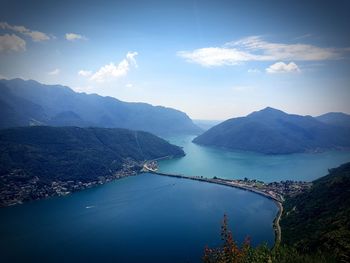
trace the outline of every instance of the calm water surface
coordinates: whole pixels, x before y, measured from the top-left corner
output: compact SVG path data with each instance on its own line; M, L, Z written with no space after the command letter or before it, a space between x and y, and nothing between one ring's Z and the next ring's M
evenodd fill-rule
M67 196L33 202L22 205L0 209L0 262L122 262L133 263L150 262L154 263L200 262L205 244L214 247L220 244L220 225L224 214L228 214L235 239L240 242L247 236L251 236L253 245L265 242L272 246L274 238L272 223L278 209L272 201L253 193L214 184L147 174L127 178ZM169 172L210 177L215 176L229 178L254 178L266 181L277 181L289 179L298 180L312 180L326 174L328 169L350 160L350 153L342 152L328 152L317 154L299 154L271 156L244 152L235 152L200 146L191 143L193 136L171 138L170 141L183 147L187 154L184 158L160 161L160 170Z
M194 136L182 136L180 137L170 138L169 141L175 144L183 147L187 155L183 158L171 160L166 160L159 162L160 166L160 171L196 176L202 176L211 178L214 176L225 178L235 178L242 179L245 177L252 179L256 179L268 182L286 180L296 180L311 181L327 174L329 168L333 168L350 161L350 152L344 152L330 151L321 153L307 154L273 155L267 155L249 152L238 152L197 145L191 142Z
M147 174L126 178L104 185L63 197L53 198L29 203L22 205L0 209L0 262L142 262L199 262L205 245L214 246L220 244L220 227L222 218L225 212L229 217L230 225L237 240L241 241L247 236L251 236L254 245L265 241L273 245L274 234L271 224L278 210L275 204L270 200L249 192L218 185Z

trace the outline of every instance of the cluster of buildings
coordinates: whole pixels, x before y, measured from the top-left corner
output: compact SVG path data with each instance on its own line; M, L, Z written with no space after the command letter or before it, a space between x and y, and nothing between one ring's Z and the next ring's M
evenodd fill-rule
M46 198L52 196L61 196L69 194L73 192L109 182L113 180L137 174L140 170L154 173L169 176L221 184L247 190L261 194L280 202L284 202L284 197L293 196L305 191L311 187L313 183L307 182L290 180L278 182L266 183L256 180L251 180L247 178L243 179L237 179L205 178L201 177L167 174L157 172L158 166L157 161L151 161L144 163L135 161L131 159L126 159L123 164L121 169L114 173L104 176L100 176L93 180L86 181L82 180L59 180L55 179L51 180L47 179L43 180L36 176L27 176L23 170L17 169L8 174L0 175L0 207L23 203L25 201L36 200Z
M46 178L43 180L36 176L29 176L21 169L14 170L10 173L0 176L0 207L8 206L22 203L26 201L37 200L53 196L61 196L69 194L73 192L109 182L116 179L137 174L142 166L142 163L127 159L123 164L121 169L110 175L97 177L95 180L88 181L78 180L60 180L54 179L50 180Z
M226 180L234 186L245 189L260 193L268 196L280 202L283 202L285 197L294 196L299 194L311 188L312 184L311 182L299 181L294 181L290 180L277 182L265 183L261 181L255 180L251 180L246 178L243 180Z

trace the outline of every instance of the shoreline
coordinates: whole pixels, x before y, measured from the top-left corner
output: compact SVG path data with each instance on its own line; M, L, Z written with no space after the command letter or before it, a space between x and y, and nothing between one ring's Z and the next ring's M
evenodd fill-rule
M273 222L273 226L275 233L275 243L273 247L273 248L278 247L281 242L281 229L280 222L283 212L283 206L281 202L275 202L275 203L278 207L278 212Z
M283 211L283 199L278 199L272 195L254 188L238 184L224 179L218 178L213 178L213 179L201 177L189 176L178 174L165 173L159 172L155 169L149 168L146 162L143 168L142 172L164 176L172 177L177 178L198 181L200 182L211 183L231 187L251 192L272 200L278 208L278 212L275 217L273 221L273 227L275 234L275 240L273 248L277 247L281 241L281 232L280 221Z
M273 222L273 227L275 234L275 241L274 248L280 243L281 239L281 228L279 224L283 210L282 201L283 203L283 197L262 191L251 186L244 185L230 180L219 178L209 178L193 176L187 176L179 174L175 174L158 172L157 168L148 167L149 162L155 162L162 159L168 159L170 156L166 156L153 160L149 160L144 162L141 170L137 171L130 169L123 169L113 176L109 176L100 181L93 181L80 186L74 189L69 189L70 191L64 187L64 191L61 191L61 187L59 182L52 182L59 186L57 190L48 195L33 199L25 200L12 200L12 202L6 202L4 206L4 204L0 205L3 208L12 206L16 206L22 204L34 201L48 199L52 197L63 196L73 194L71 193L82 191L96 186L105 184L109 182L118 180L126 177L138 175L144 173L156 174L156 175L172 177L183 179L192 180L196 181L216 184L235 188L251 192L272 200L278 208L278 212Z
M273 248L279 245L281 241L281 228L279 223L282 215L283 209L282 201L279 200L274 197L267 194L258 190L233 184L226 183L220 179L216 179L198 178L184 176L176 175L172 175L151 171L147 171L147 173L155 174L157 175L164 176L173 177L181 179L185 179L197 181L207 183L211 183L230 187L251 192L272 200L276 205L278 208L278 212L275 217L273 223L273 227L275 234L275 242Z

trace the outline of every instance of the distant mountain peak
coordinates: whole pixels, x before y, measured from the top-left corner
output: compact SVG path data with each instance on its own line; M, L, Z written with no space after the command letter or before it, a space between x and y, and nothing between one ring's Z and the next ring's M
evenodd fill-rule
M250 114L246 116L249 117L266 117L270 116L272 117L283 116L288 115L288 114L280 110L271 107L267 107L263 109L258 111L253 112Z
M340 112L330 112L316 117L317 120L322 122L328 124L340 127L345 127L350 128L350 115Z
M335 127L335 120L332 120L332 126L322 122L310 116L304 116L293 114L289 114L271 107L267 107L259 111L253 112L245 117L229 119L213 127L194 139L193 142L203 145L228 148L234 150L239 150L252 151L270 154L283 154L301 152L314 152L322 150L335 149L350 149L350 142L349 129L341 127L347 121L339 120L339 125Z

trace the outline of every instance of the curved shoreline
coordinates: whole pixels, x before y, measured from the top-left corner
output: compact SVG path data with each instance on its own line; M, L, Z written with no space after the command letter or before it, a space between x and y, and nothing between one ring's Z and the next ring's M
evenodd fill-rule
M248 191L265 197L274 201L277 206L279 210L273 222L273 227L275 234L275 240L274 247L278 246L281 241L281 228L279 223L282 215L283 209L282 200L280 200L270 194L251 187L241 185L236 183L219 178L212 179L208 178L181 175L179 174L163 173L156 170L149 168L146 163L143 168L143 171L153 174L164 176L193 180L202 182L211 183L222 185Z
M283 206L281 202L275 202L279 209L278 213L277 214L273 223L273 227L275 232L275 241L274 248L278 246L281 242L281 232L280 221L283 211Z

